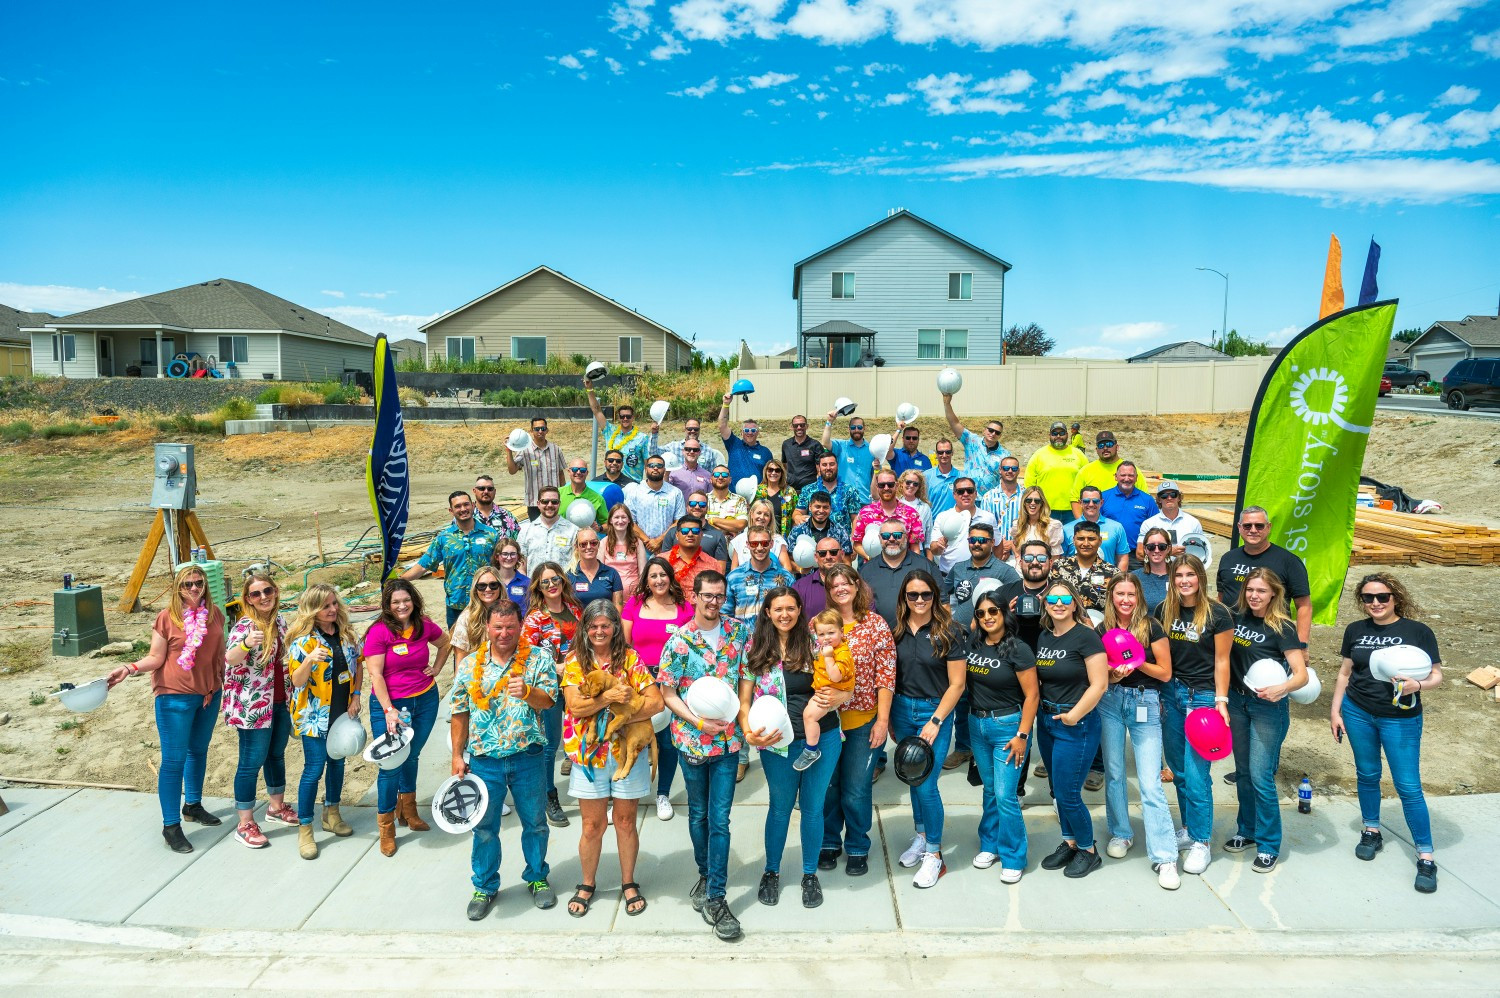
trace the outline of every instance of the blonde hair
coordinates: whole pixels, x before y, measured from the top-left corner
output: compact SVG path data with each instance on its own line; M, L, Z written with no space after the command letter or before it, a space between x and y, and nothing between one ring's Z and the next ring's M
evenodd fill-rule
M212 601L209 594L207 576L201 565L190 561L179 566L175 574L169 600L170 617L173 624L180 628L184 626L184 605L181 586L191 575L195 574L203 578L204 583L201 604L212 607Z
M827 608L813 617L810 623L814 630L820 626L836 630L841 634L843 633L843 620L842 615L837 609Z
M761 498L753 501L747 508L747 518L749 522L747 529L756 526L754 522L754 515L757 510L763 509L767 514L767 523L763 525L765 529L769 529L774 537L777 533L777 525L774 506L768 499Z
M1024 541L1030 539L1029 532L1031 527L1039 525L1040 529L1037 539L1050 544L1047 527L1051 512L1045 494L1039 486L1027 486L1022 492L1019 501L1019 512L1011 539L1014 550L1019 552ZM1036 520L1031 520L1025 500L1033 495L1041 499Z
M1140 581L1133 572L1115 575L1107 585L1103 624L1106 630L1121 628L1128 630L1140 643L1143 648L1150 648L1150 622L1145 605L1146 601ZM1134 588L1137 600L1133 611L1129 619L1122 620L1113 601L1114 591L1122 585L1128 585Z
M1272 570L1258 566L1249 572L1240 590L1236 604L1236 611L1243 614L1253 613L1248 604L1246 596L1250 581L1259 580L1265 583L1271 591L1271 596L1262 619L1267 628L1277 631L1281 630L1289 623L1294 622L1288 613L1284 586L1279 576Z
M335 587L325 583L317 583L310 586L302 593L294 616L288 628L286 642L289 647L301 638L316 630L316 616L331 597L339 608L336 623L336 636L342 644L358 645L357 635L349 619L348 612Z
M257 604L249 600L247 596L244 602L245 615L267 638L261 645L255 661L262 668L274 662L277 650L277 621L279 605L279 587L268 571L261 569L252 569L245 574L243 589L246 594L255 582L262 582L271 586L276 599L272 604L269 612L263 614L256 609Z
M1052 590L1062 587L1072 598L1072 616L1075 623L1089 628L1088 619L1079 592L1069 583L1062 579L1054 579L1049 582L1043 594L1044 599L1052 594ZM1054 632L1054 620L1050 614L1043 614L1043 627L1049 632Z
M1192 627L1200 634L1204 633L1211 619L1213 604L1223 605L1208 592L1206 569L1201 560L1194 555L1186 553L1169 563L1169 573L1166 598L1161 606L1161 618L1168 626L1179 617L1183 606L1180 593L1175 582L1176 573L1185 567L1193 571L1198 581L1199 588L1197 603L1193 606Z
M471 584L470 600L463 613L463 621L469 647L464 649L467 653L478 646L477 638L485 633L485 616L488 606L480 599L478 585L482 577L489 576L495 582L500 582L498 570L492 566L487 565L476 571ZM502 588L497 597L497 601L507 597L502 584Z

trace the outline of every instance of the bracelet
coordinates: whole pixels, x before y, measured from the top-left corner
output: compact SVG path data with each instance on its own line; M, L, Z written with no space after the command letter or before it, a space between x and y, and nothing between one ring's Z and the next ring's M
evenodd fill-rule
M1220 696L1216 695L1214 698L1215 703L1228 703L1228 696Z
M131 675L137 675L141 672L137 663L129 663L126 668Z

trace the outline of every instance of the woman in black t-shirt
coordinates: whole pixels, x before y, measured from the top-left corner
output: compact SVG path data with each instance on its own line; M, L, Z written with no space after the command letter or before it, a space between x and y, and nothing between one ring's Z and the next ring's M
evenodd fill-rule
M1113 576L1106 588L1104 618L1095 630L1102 636L1115 628L1129 632L1145 649L1144 663L1109 670L1109 686L1096 712L1101 716L1101 744L1105 766L1106 821L1110 836L1106 852L1113 858L1124 858L1132 843L1126 781L1126 734L1133 748L1140 795L1147 854L1158 873L1158 882L1164 889L1175 890L1181 885L1177 868L1178 852L1173 823L1161 781L1162 746L1161 689L1173 676L1168 637L1162 625L1147 614L1146 600L1139 580L1134 573Z
M1276 779L1281 747L1291 723L1287 695L1307 683L1305 644L1298 638L1295 620L1288 615L1284 586L1276 574L1268 569L1255 567L1247 575L1236 604L1229 701L1238 801L1237 832L1224 843L1227 852L1240 852L1254 846L1257 852L1251 868L1263 874L1275 868L1283 837ZM1244 681L1252 665L1267 658L1282 666L1288 679L1252 691Z
M1365 618L1348 624L1341 647L1342 663L1330 710L1333 735L1341 740L1346 733L1355 758L1358 796L1364 825L1355 856L1371 861L1384 844L1379 830L1381 757L1383 751L1418 855L1415 890L1432 894L1437 886L1430 821L1421 782L1419 760L1423 724L1420 691L1440 686L1443 681L1438 645L1430 627L1414 618L1419 609L1402 584L1389 573L1379 572L1364 576L1354 589ZM1412 645L1426 652L1432 663L1432 673L1420 681L1406 676L1390 681L1377 678L1370 673L1370 656L1378 649L1399 645Z
M1069 583L1059 580L1052 583L1045 594L1043 628L1037 639L1037 667L1042 707L1038 725L1039 747L1056 803L1063 841L1041 864L1044 870L1065 869L1066 877L1084 878L1102 864L1095 847L1091 817L1081 798L1083 783L1100 744L1101 719L1095 708L1109 686L1107 661L1101 639L1088 625L1081 597Z
M1016 620L1004 607L997 590L988 590L974 601L974 617L966 661L970 743L983 785L982 812L979 824L980 851L972 865L983 870L1000 861L1002 883L1018 883L1027 864L1027 838L1017 791L1027 753L1028 736L1041 703L1033 651L1015 634Z

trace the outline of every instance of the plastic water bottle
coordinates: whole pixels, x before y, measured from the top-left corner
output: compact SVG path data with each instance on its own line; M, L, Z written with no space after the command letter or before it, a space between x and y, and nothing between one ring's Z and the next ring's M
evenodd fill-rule
M411 714L409 708L403 707L398 712L401 726L411 727Z
M1304 814L1310 814L1312 807L1312 785L1308 776L1304 775L1298 789L1298 812Z

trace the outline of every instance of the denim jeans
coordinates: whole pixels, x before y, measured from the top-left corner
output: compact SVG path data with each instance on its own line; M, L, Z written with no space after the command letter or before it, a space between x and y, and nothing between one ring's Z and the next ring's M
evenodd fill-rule
M562 745L561 723L564 705L563 698L560 691L554 706L541 713L545 743L544 782L546 794L552 795L557 793L556 781L557 767L557 757Z
M545 749L535 744L528 749L502 758L474 755L470 758L470 772L485 782L489 800L486 811L474 829L471 850L471 882L474 888L487 894L496 894L500 885L499 867L501 858L500 829L502 809L500 805L508 790L522 827L521 844L524 863L522 878L527 883L546 880L550 872L546 859L549 834L546 818Z
M221 691L215 691L206 702L203 696L195 694L159 694L154 699L154 712L160 740L161 761L158 779L158 792L164 826L180 824L182 805L201 803L206 767L206 755L219 712Z
M969 696L967 689L960 697L953 714L954 721L953 730L953 751L972 752L970 729L970 713Z
M1082 800L1083 785L1100 742L1101 722L1098 710L1092 711L1072 727L1052 719L1054 714L1065 713L1070 707L1043 700L1039 720L1039 747L1052 789L1063 838L1073 842L1081 850L1091 850L1095 844L1091 815Z
M1133 747L1148 857L1154 863L1176 863L1178 854L1173 823L1160 778L1162 751L1161 696L1156 689L1116 685L1108 688L1096 712L1101 715L1101 742L1106 768L1106 822L1111 836L1129 840L1133 838L1128 807L1126 765L1126 735ZM1145 720L1138 719L1143 708Z
M945 817L943 805L938 788L938 780L942 772L942 764L948 753L952 736L953 718L951 712L943 721L931 746L934 756L932 770L921 784L909 789L915 829L925 835L930 851L940 851ZM918 735L929 720L937 711L940 702L939 698L914 698L897 695L893 697L890 722L891 736L898 741L913 735Z
M403 707L410 711L413 739L406 761L395 770L380 770L377 775L377 810L381 815L395 811L398 793L415 793L420 754L435 725L440 699L435 683L425 692L413 697L392 699L392 704L399 712ZM370 720L372 737L378 739L386 733L385 712L373 694L370 698Z
M670 726L657 733L656 738L658 750L658 771L656 792L658 796L670 796L672 783L679 765L679 752L672 740Z
M252 810L256 804L258 778L263 772L268 795L284 794L286 782L285 763L285 749L291 731L291 719L286 703L274 704L270 726L264 728L254 729L237 728L239 748L239 758L233 786L236 810Z
M1025 870L1027 862L1027 835L1016 791L1023 771L1024 757L1021 765L1009 763L1006 745L1019 734L1020 711L1006 716L981 718L970 715L969 724L974 761L983 780L982 811L978 829L980 850L998 855L1003 869Z
M450 631L458 619L468 607L465 606L446 606L446 629Z
M873 821L872 789L871 776L878 761L878 753L884 749L872 749L869 743L870 733L876 722L872 719L861 726L845 731L837 766L833 769L824 802L823 815L822 849L843 850L850 856L868 856L871 847L870 832Z
M695 762L683 757L683 772L687 793L690 835L696 867L699 875L708 879L707 898L723 898L726 892L730 844L730 812L733 802L738 755L725 753Z
M1272 703L1236 688L1230 688L1229 703L1239 805L1237 819L1237 834L1256 840L1258 852L1278 857L1282 838L1281 817L1276 779L1281 747L1290 725L1288 700Z
M1429 814L1420 779L1419 755L1423 728L1423 714L1397 718L1372 716L1346 696L1341 711L1348 740L1355 758L1358 798L1363 821L1367 827L1379 827L1381 759L1383 750L1417 853L1433 852L1433 845Z
M1173 773L1182 825L1194 842L1208 843L1212 838L1213 818L1213 797L1210 762L1189 746L1185 737L1186 716L1194 709L1215 707L1213 689L1192 691L1183 683L1174 679L1162 689L1162 735L1165 761Z
M793 805L800 800L799 831L804 875L816 873L818 858L824 834L823 816L826 797L832 775L838 766L842 746L836 730L821 734L817 749L822 755L811 767L799 772L791 766L807 745L803 739L794 739L787 748L787 754L783 755L767 750L760 753L769 791L769 804L765 826L764 841L767 871L778 873L788 833Z
M299 783L297 810L300 825L310 825L313 819L319 780L323 779L325 789L324 804L338 806L341 802L341 795L344 778L345 760L328 758L326 747L326 736L311 736L303 735L302 740L304 755L304 767Z

